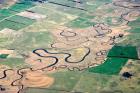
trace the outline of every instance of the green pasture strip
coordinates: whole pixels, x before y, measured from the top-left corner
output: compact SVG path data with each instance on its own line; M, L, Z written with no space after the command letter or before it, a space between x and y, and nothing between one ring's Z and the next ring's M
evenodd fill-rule
M129 30L128 31L128 32L135 33L140 33L140 27L134 27Z
M5 28L13 29L14 30L18 30L23 28L27 26L27 25L22 24L10 21L6 20L2 21L0 23L0 30L4 29Z
M92 26L96 24L97 23L91 22L88 20L84 18L79 18L81 17L77 18L73 20L66 24L68 27L79 28L84 28Z
M97 73L111 75L115 75L119 74L119 73L122 68L126 63L128 60L127 58L108 58L104 63L98 66L94 67L88 69L89 72Z
M130 46L139 46L140 44L139 40L140 42L140 33L131 33L131 34L127 36L127 38L117 44L119 46L127 46L125 45Z
M60 11L58 12L57 10L48 8L49 7L34 7L36 8L32 8L31 11L45 15L47 15L48 19L52 19L51 20L55 19L59 20L59 19L64 19L65 18L65 14L68 14L70 15L72 14L62 11ZM88 13L82 13L84 12L80 13L82 12L79 13L75 15L85 19L90 20L95 18L96 17ZM51 11L54 10L53 12ZM63 12L65 13L64 15ZM60 17L61 18L59 18L59 17ZM61 21L59 21L59 22L60 22Z
M47 14L53 14L49 12L51 11L55 10L53 11L58 11L63 13L72 15L76 16L80 16L81 18L81 12L82 14L82 15L86 16L86 14L89 18L89 14L86 12L82 10L74 8L62 6L56 4L48 3L47 2L46 6L44 6L43 5L42 10L39 6L36 10L36 7L32 9L31 10L38 13L45 14L46 14L48 10L49 13ZM38 9L39 8L41 9Z
M76 3L74 2L73 2L66 0L48 0L48 3L50 3L60 7L63 6L61 7L68 8L76 9L81 10L77 8L79 7L76 7Z
M10 16L16 13L16 12L8 10L9 9L0 9L0 15Z
M140 25L140 17L135 20L128 23L128 26L133 27L131 28L139 27Z
M81 13L85 13L85 11L75 8L68 7L55 4L49 3L47 3L45 7L51 9L62 11L62 12L74 15L79 15Z
M50 9L46 8L40 7L36 7L32 9L31 10L31 11L41 14L46 15L48 20L53 21L57 23L65 23L69 21L70 20L72 20L68 18L66 12L65 14L62 12L54 10L53 12L53 10L49 8ZM71 16L71 15L70 14L70 16Z
M88 13L81 13L77 16L88 19L91 20L89 19L94 19L96 17L92 15L91 15Z
M20 12L25 11L25 10L30 8L36 5L33 4L31 3L17 3L12 6L7 9L17 12Z
M75 7L76 3L68 0L48 0L49 2L53 2L61 4L70 6Z
M28 26L34 23L36 21L25 17L24 17L16 15L14 16L13 16L4 20L0 22L0 28L1 30L5 28L9 28L14 30L18 30Z
M30 25L35 22L35 20L21 16L16 15L14 16L13 16L7 19L8 20L12 21L23 24L28 25Z
M138 59L138 55L137 51L136 46L113 46L111 50L109 52L107 56L110 57L124 58L133 59Z
M75 86L73 90L74 91L76 91L76 93L99 93L98 90L99 87L102 88L106 87L111 79L112 79L112 76L104 74L93 73L89 72L83 72L82 71L81 76L78 82ZM97 92L92 92L95 91Z
M81 1L81 4L79 3L79 5L81 6L81 8L85 9L86 10L90 11L90 12L92 12L97 9L99 6L104 5L105 3L111 3L112 2L112 0L90 0L90 1L84 1L85 0ZM50 2L54 2L59 4L67 5L67 6L75 7L76 8L76 2L73 2L74 0L49 0ZM63 6L66 7L66 6ZM87 2L88 2L88 3ZM90 4L89 4L90 3ZM57 4L56 4L57 5ZM78 7L77 8L78 8Z
M11 16L15 14L16 13L7 9L0 9L0 20L2 20L7 17Z
M6 57L10 54L0 54L0 58L3 59L8 58Z
M53 89L41 88L28 88L24 91L26 91L26 93L62 93L65 92L60 89L57 90Z
M0 15L0 21L7 17L8 16Z
M31 9L30 10L30 11L41 14L49 16L49 15L53 14L54 11L52 9L48 8L46 7L48 6L42 7L36 6L38 7L35 7Z
M22 64L24 64L24 59L20 58L7 58L7 59L0 61L0 64L5 65L12 67L16 67Z
M111 3L113 1L111 0L99 0L100 2Z
M82 74L80 72L66 71L61 71L63 72L59 72L52 74L54 73L48 75L55 78L55 82L54 83L50 88L52 89L56 89L61 90L59 89L63 90L72 91L75 86L79 80ZM63 93L62 90L61 92ZM48 93L50 93L49 91Z

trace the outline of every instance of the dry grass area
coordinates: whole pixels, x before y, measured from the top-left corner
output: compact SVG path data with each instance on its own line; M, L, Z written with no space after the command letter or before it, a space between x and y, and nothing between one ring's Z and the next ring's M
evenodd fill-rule
M6 76L7 75L5 78L1 79L0 80L0 85L1 85L5 86L3 87L6 88L7 91L3 91L2 93L6 93L4 92L9 93L17 93L18 89L18 87L16 86L11 86L11 82L12 82L17 78L19 77L17 76L15 71L10 70L6 72ZM0 70L1 74L0 72L0 77L3 77L4 76L3 71L7 69L10 69L10 67L4 65L0 65ZM0 93L1 93L1 92L0 91Z
M13 30L8 28L6 28L0 31L0 33L1 36L10 37L12 34L17 33Z
M8 55L13 54L14 50L0 50L0 54L10 54Z
M139 17L140 16L140 12L136 10L134 11L132 11L128 13L128 14L123 17L125 19L129 21L133 21L137 19L137 17Z
M25 12L22 12L18 14L17 15L25 17L32 19L40 20L43 19L44 19L48 16L40 14L32 12L27 11L23 11Z
M110 41L110 37L120 35L118 34L122 34L125 36L130 34L124 30L129 29L127 26L114 27L110 28L102 24L99 25L94 27L90 27L85 29L74 29L63 26L58 26L50 31L54 38L54 42L52 46L50 46L50 51L56 53L62 52L66 53L70 53L72 56L67 60L72 61L73 61L73 65L72 63L65 62L65 57L68 55L60 54L50 54L43 52L45 51L38 50L37 52L42 55L45 56L53 56L57 57L60 61L55 65L57 68L61 68L62 67L71 69L75 67L79 67L77 68L82 69L89 67L87 66L93 67L99 65L103 63L106 57L106 55L97 56L96 53L101 52L99 51L105 50L107 51L112 48L113 45L109 44L113 41ZM42 68L46 66L50 65L50 63L54 62L54 60L50 58L47 58L39 57L36 55L32 53L29 53L30 57L25 62L33 66L33 68ZM85 54L87 51L86 47L90 48L90 54L85 58L83 62L76 63L76 61L80 60ZM99 32L104 34L106 35L99 37L94 37L100 34L97 32ZM113 30L112 31L112 33L107 33L109 29ZM41 63L40 61L41 59Z
M126 35L124 36L131 34L128 32L124 30L127 30L132 29L130 27L125 25L125 26L114 27L110 28L112 29L112 33L108 35L113 36L121 34Z
M19 75L17 70L9 70L6 69L11 69L9 67L2 65L0 65L0 73L1 71L0 76L1 76L0 78L4 76L3 70L4 71L7 70L6 72L6 77L5 77L1 79L0 80L0 85L3 85L6 89L6 93L17 93L17 90L18 92L20 88L21 90L21 85L24 85L24 89L26 87L38 87L36 88L40 87L47 88L51 86L54 82L54 78L50 77L45 74L44 73L44 72L37 70L39 71L31 71L28 69L24 69L19 72L20 74L21 72L23 76L22 79L20 75ZM12 82L14 82L13 84L16 86L14 86L10 85L12 84Z
M28 54L31 56L25 60L26 63L32 65L32 68L35 69L40 69L45 67L51 64L53 64L51 63L55 60L51 58L42 58L32 53ZM38 53L44 53L41 51L39 52L38 50ZM47 56L46 52L44 55Z
M34 72L30 71L26 73L24 79L22 81L22 85L23 83L25 87L48 87L52 85L54 83L54 79L53 78L48 76L44 74L42 73L44 72L38 71Z

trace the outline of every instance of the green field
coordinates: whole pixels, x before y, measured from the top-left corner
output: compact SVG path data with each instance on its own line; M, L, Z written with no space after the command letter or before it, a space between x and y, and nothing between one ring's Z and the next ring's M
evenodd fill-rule
M109 52L107 56L108 56L107 60L102 64L99 66L90 68L89 71L90 72L105 74L111 74L109 75L114 74L119 74L119 73L122 68L126 63L128 60L129 59L138 59L138 57L137 50L135 46L114 46Z
M130 28L132 29L128 30L128 32L135 33L140 33L140 26L139 28L140 24L140 17L135 20L128 23L128 26L132 27Z
M93 90L97 89L98 86L102 86L100 87L106 86L104 85L108 83L106 82L110 79L108 78L112 78L110 76L93 73L85 72L64 71L59 71L61 72L57 72L53 74L53 73L49 75L55 78L55 82L49 89L63 90L70 91L82 92L87 93L85 92L92 93ZM63 93L63 91L60 92ZM58 92L53 92L56 93Z
M110 57L124 58L133 59L138 59L138 55L136 46L114 46L109 52L107 56Z
M44 7L37 7L39 6L35 7L29 10L34 12L37 13L49 16L52 14L54 14L52 13L57 11L53 11L46 6Z
M48 0L48 1L57 3L70 6L74 7L76 4L76 3L69 0Z
M30 25L36 21L32 19L31 19L21 16L16 15L14 16L13 16L7 19L8 20L21 24L28 25L26 26Z
M18 30L22 28L26 27L26 25L17 23L15 22L10 21L6 20L5 20L1 22L0 23L0 30L4 29L5 28L9 28L14 30Z
M7 58L7 59L0 61L0 64L9 66L10 67L15 67L25 64L24 59L20 58Z
M102 74L115 75L119 74L120 71L124 65L125 65L128 60L129 59L123 58L107 58L107 59L104 63L99 66L93 67L88 69L89 72L98 73Z
M80 78L81 74L78 72L73 72L67 71L69 72L65 71L67 72L60 72L53 74L50 75L54 77L55 77L55 82L52 87L51 85L52 90L53 89L58 89L59 91L59 89L63 90L72 91L74 87L77 83Z
M24 93L63 93L64 91L52 89L39 88L28 88L24 91L27 91Z
M86 0L81 0L82 3L82 7L80 8L82 8L88 11L88 12L92 12L98 8L100 6L105 4L106 3L110 3L113 1L111 0L99 0L101 1L97 0L88 0L84 1ZM60 4L67 5L65 6L57 5L56 3L56 5L60 8L60 7L64 7L69 9L70 8L74 10L77 10L75 9L79 10L81 9L77 9L80 7L76 7L76 3L71 0L50 0L48 1L54 2ZM65 7L68 6L72 6L68 8L69 7ZM88 2L88 3L87 4L87 2ZM83 11L83 10L82 9L82 11ZM78 13L78 12L77 11L77 13Z
M6 57L10 54L0 54L0 58L3 59L8 58Z
M34 6L34 4L27 2L20 2L22 3L17 3L7 9L14 11L18 13L26 10Z
M0 22L0 28L1 30L5 28L9 28L14 30L18 30L28 26L35 22L35 20L34 20L20 16L14 15L16 16L13 16L4 20Z
M60 11L49 9L51 8L45 7L34 7L36 8L32 8L31 11L41 14L48 16L46 17L48 18L43 20L47 20L48 22L48 20L52 22L52 21L57 24L62 23L66 23L70 21L71 19L70 20L69 15L70 17L73 15L65 13L64 13Z
M120 43L116 45L123 46L127 46L125 45L130 46L139 46L140 44L139 40L140 42L140 36L139 38L140 34L140 33L134 33L130 35L127 37L127 38L120 42L118 42Z
M88 13L80 13L78 16L83 18L91 20L95 18L95 16Z
M133 28L129 30L128 31L128 32L135 33L140 33L140 27L136 27L138 28Z
M81 13L85 13L87 12L74 8L73 8L62 6L50 3L47 3L45 7L48 8L58 11L60 11L61 9L62 12L74 15L80 15Z
M52 43L53 39L53 38L49 32L26 32L20 37L15 38L15 41L10 45L7 47L14 49L12 48L19 50L26 50L24 51L28 50L32 51L33 49L38 48L47 48L48 46L48 44Z
M0 9L0 20L2 20L7 17L14 15L16 13L13 11L11 11L7 9Z
M136 28L140 26L140 17L135 20L128 23L128 26L133 27L131 28Z

